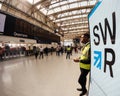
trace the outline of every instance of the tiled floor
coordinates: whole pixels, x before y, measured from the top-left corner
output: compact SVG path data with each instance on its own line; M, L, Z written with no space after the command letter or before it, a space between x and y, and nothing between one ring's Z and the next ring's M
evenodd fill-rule
M0 96L79 96L79 93L81 92L76 91L76 88L80 86L79 85L77 81L80 73L79 68L79 64L73 62L73 58L74 58L80 55L78 54L73 54L71 57L71 59L67 59L66 61L65 54L59 57L54 54L52 55L47 56L49 57L44 57L44 59L39 59L38 57L37 61L34 57L34 56L29 57L25 57L14 59L9 60L1 62L0 63Z

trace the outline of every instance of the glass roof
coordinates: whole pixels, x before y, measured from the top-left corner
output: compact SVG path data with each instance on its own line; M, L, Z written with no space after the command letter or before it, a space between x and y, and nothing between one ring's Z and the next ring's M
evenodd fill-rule
M84 31L88 31L88 20L87 18L88 14L90 11L94 6L98 0L28 0L28 2L29 2L36 7L40 11L49 18L52 22L56 23L59 29L59 32L63 34L70 33L68 32L72 33L73 31L73 33ZM71 29L71 32L70 31Z

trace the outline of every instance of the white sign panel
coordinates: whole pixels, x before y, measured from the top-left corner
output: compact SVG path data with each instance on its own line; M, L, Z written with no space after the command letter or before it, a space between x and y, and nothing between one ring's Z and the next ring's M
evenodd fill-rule
M119 51L120 45L120 0L103 0L99 1L90 13L88 17L89 21L90 32L91 40L91 78L89 92L89 96L120 96L120 49Z
M0 32L4 32L4 28L5 24L6 15L0 13Z

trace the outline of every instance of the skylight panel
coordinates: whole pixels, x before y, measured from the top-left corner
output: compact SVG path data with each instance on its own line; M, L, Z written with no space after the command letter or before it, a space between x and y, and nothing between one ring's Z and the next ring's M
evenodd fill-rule
M59 5L59 3L55 3L57 4L51 4L51 8L53 8Z
M42 0L33 0L34 2L34 4L41 1Z
M33 0L26 0L30 3L33 4Z
M67 6L61 6L61 8L62 10L67 9Z
M47 15L47 10L44 8L43 7L40 11L45 15Z
M69 0L69 2L73 2L78 0Z
M48 17L52 20L55 18L52 16Z
M29 3L34 4L41 1L42 0L27 0Z
M62 10L58 7L54 9L52 9L56 12L58 12Z
M50 14L54 13L54 8L53 10L49 10L47 14L49 15Z
M60 5L62 5L67 3L67 1L63 1L65 2L60 2Z
M42 5L38 5L37 8L39 9L41 6Z
M90 5L94 5L96 2L97 1L92 1L91 0Z
M71 9L72 8L78 7L78 4L76 3L71 4L69 5Z
M86 3L88 2L80 2L82 7L83 6L89 5Z

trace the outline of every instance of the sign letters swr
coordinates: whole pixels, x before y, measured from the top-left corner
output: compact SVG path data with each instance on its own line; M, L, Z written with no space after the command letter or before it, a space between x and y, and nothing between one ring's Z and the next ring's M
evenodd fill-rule
M104 46L107 45L108 38L110 38L111 44L111 45L115 45L116 41L116 15L114 11L112 14L112 26L110 26L110 24L107 18L104 19L104 28L101 23L101 22L93 27L93 34L95 38L94 37L93 41L96 46L100 46L99 45L102 41ZM110 48L106 48L108 47L104 48L104 52L98 51L99 50L95 51L94 52L95 56L94 57L95 62L94 63L94 67L96 64L98 60L100 62L97 64L97 68L101 69L102 64L101 59L103 59L102 56L103 53L104 55L104 66L103 64L104 68L104 72L106 72L106 68L107 66L109 67L110 75L111 77L115 76L113 74L113 70L112 66L114 65L115 61L115 53L114 49ZM111 55L111 60L108 60L108 54ZM101 34L101 39L100 37ZM97 57L96 55L97 53Z

